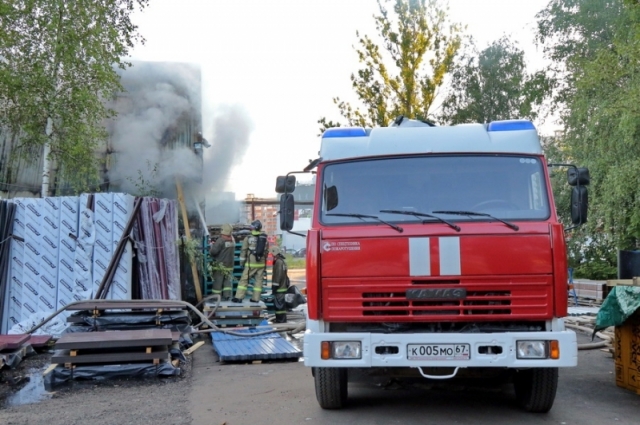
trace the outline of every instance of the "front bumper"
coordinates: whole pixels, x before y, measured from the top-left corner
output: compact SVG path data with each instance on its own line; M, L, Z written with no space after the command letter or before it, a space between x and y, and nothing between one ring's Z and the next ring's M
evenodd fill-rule
M542 332L468 333L425 333L403 334L355 333L334 333L314 332L307 330L304 337L304 361L306 366L315 367L346 367L361 368L384 367L460 367L465 368L485 367L508 368L573 367L577 366L577 345L576 334L570 330ZM427 344L470 344L470 360L408 360L407 344ZM558 340L561 354L558 359L517 359L516 354L516 344L517 340ZM322 360L321 355L321 345L322 341L360 341L363 358L346 360ZM397 347L397 354L376 354L376 347ZM482 354L486 346L501 348L501 354Z

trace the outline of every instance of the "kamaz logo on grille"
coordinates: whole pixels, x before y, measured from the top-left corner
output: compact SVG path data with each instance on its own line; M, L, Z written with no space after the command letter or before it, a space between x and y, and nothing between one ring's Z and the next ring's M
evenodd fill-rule
M59 209L57 205L50 199L49 198L45 198L45 202L47 202L54 210L58 210Z
M114 202L114 204L124 215L128 214L128 210L121 206L120 203L116 202Z
M25 264L28 269L37 276L41 274L32 266L32 265L27 262Z
M51 248L56 249L58 248L56 244L54 243L45 235L44 237L43 235L43 239Z
M111 252L110 250L101 240L97 240L96 243L96 245L100 246L106 253L110 253Z
M64 200L63 199L62 204L72 213L77 213L77 211L74 206L73 206L66 201Z
M60 242L71 252L75 252L75 247L73 246L68 242L64 239Z
M109 233L112 231L106 227L100 220L97 220L97 225L101 227L105 232Z
M36 296L38 296L39 295L37 291L27 282L24 284L24 288L25 287Z
M105 212L110 213L111 213L111 211L107 206L102 203L102 201L97 201L97 205L101 207Z
M24 245L26 245L26 247L36 255L40 255L40 252L28 242Z
M44 255L41 257L52 269L56 268L56 265Z
M57 230L58 228L58 226L54 223L53 222L49 217L45 217L44 220L50 225L52 229Z
M64 259L61 259L60 262L65 268L71 272L73 272L74 271L72 266Z
M70 292L73 292L73 288L66 280L62 279L60 279L60 283Z
M37 217L41 217L41 215L33 205L29 204L27 207L30 211L34 213Z
M39 299L40 300L48 307L53 310L55 310L54 306L46 299L42 296L40 296Z
M40 236L40 232L36 229L30 224L27 224L27 228L33 232L36 236Z
M88 268L78 260L76 260L75 263L80 269L86 272L88 271Z
M21 267L23 267L23 264L21 260L15 256L11 258L13 259L12 260Z
M19 300L14 296L12 296L11 299L18 307L22 307L22 304L20 300Z

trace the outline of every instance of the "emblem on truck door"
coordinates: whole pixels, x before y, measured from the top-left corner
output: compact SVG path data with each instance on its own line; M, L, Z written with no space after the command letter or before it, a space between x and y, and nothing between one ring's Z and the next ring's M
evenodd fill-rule
M410 300L440 300L444 299L451 300L456 300L465 299L467 294L465 288L443 288L439 289L408 289L406 292L406 298Z

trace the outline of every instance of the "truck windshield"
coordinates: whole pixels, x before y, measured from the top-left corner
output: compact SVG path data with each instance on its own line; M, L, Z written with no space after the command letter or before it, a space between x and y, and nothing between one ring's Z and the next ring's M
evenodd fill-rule
M390 210L425 213L429 214L438 211L436 215L453 222L492 220L484 215L463 215L454 212L470 212L485 213L504 220L546 220L550 215L550 211L543 163L537 156L491 155L473 155L404 157L347 161L327 165L322 172L323 197L321 201L320 220L326 224L363 223L358 219L347 214L362 214L375 215L388 222L422 222L431 220L417 215L386 212Z

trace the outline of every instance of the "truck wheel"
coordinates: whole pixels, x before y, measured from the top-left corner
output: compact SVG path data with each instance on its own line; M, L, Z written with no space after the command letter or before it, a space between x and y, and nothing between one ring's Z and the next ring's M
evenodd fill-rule
M324 409L340 409L346 404L347 396L347 368L326 368L320 367L315 369L315 373L314 377L315 383L316 396L320 406Z
M552 408L555 398L558 381L558 368L532 368L534 369L521 370L516 372L514 378L514 386L517 402L525 410L529 412L542 413L546 413Z

